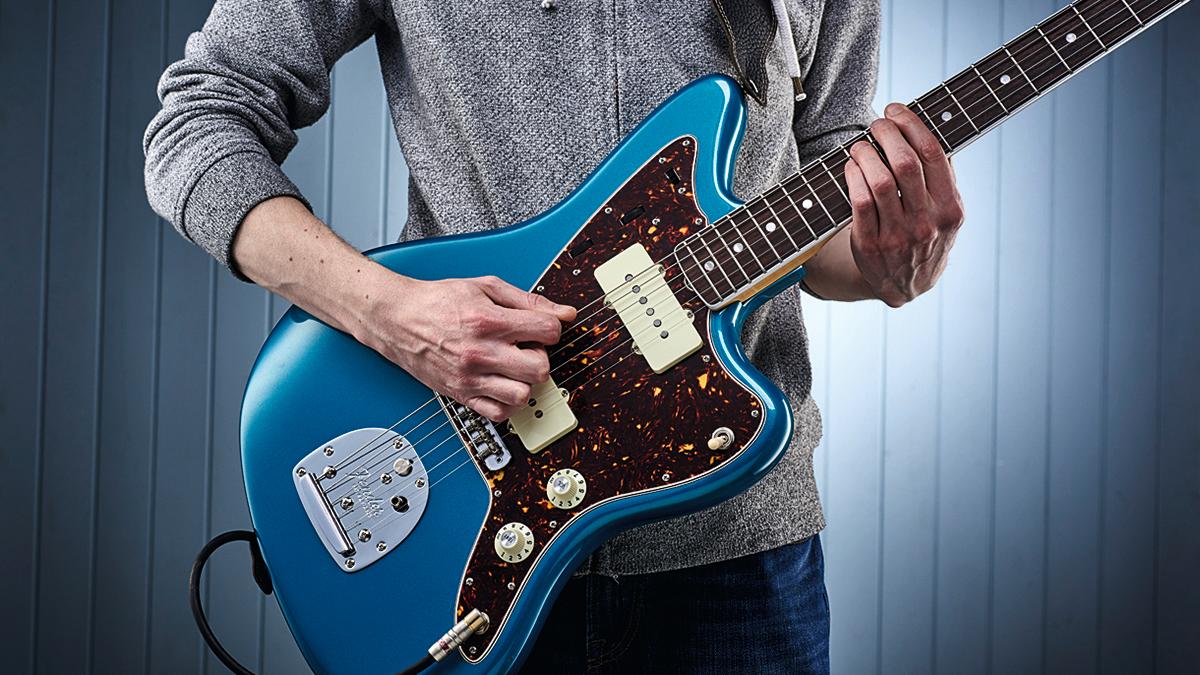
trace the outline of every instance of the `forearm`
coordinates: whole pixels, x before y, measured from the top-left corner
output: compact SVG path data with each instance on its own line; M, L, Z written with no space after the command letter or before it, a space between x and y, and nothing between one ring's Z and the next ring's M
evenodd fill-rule
M812 292L824 299L845 302L873 299L877 297L864 277L854 259L851 247L851 231L848 226L836 234L806 265L805 283Z
M249 212L238 231L232 246L233 261L244 275L258 284L294 303L328 324L358 337L375 301L382 299L383 295L397 293L408 280L372 261L340 238L297 200L288 196L265 200Z

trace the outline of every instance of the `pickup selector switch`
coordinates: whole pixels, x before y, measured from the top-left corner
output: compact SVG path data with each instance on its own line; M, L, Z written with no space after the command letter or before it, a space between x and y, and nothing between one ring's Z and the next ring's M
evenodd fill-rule
M527 558L533 550L534 538L532 531L523 523L513 522L503 526L497 534L494 541L494 547L497 554L502 560L512 563L520 562Z
M580 473L572 469L563 469L554 473L547 482L546 494L551 504L560 509L570 509L579 505L583 500L587 491L586 481Z

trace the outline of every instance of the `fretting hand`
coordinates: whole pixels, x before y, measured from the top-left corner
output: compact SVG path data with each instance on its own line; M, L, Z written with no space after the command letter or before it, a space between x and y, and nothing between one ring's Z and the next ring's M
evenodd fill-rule
M884 117L871 125L871 133L888 159L886 164L869 142L861 142L852 147L845 171L853 213L850 235L850 251L863 279L873 295L893 307L899 307L932 288L945 268L949 252L964 218L963 206L950 163L935 136L913 112L898 103L887 106Z

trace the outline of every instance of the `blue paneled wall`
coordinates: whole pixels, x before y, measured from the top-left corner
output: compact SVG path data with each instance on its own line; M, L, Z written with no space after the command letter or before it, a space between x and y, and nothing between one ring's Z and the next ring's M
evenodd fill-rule
M943 282L935 291L897 312L875 305L807 304L818 398L827 426L817 465L829 526L825 534L835 673L1198 672L1200 663L1200 448L1200 300L1193 274L1200 261L1200 140L1191 128L1200 99L1200 5L1191 6L956 159L969 217ZM142 194L140 134L156 109L153 83L207 14L208 0L0 0L0 202L3 206L0 355L0 624L6 673L219 672L202 647L188 613L184 581L195 550L214 532L248 524L236 446L240 390L258 346L285 305L233 279L155 219ZM404 224L407 174L391 129L370 43L347 56L335 69L333 109L302 137L286 168L324 219L360 248L394 240ZM1057 8L1062 0L886 0L879 102L907 100ZM216 557L206 591L213 621L231 649L262 673L290 673L304 668L273 601L263 599L248 578L241 550Z

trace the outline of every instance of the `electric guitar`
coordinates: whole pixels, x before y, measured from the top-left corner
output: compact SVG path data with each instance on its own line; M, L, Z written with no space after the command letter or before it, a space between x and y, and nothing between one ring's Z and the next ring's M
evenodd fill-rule
M738 342L742 322L756 307L802 277L805 262L851 218L843 170L851 143L831 152L744 204L731 193L732 171L746 117L740 90L731 78L712 76L693 82L663 103L564 201L529 221L494 231L382 247L367 255L390 269L424 280L492 275L580 310L550 354L551 378L535 388L525 410L497 425L425 386L349 336L328 327L296 307L287 312L266 341L249 378L242 410L242 464L252 519L280 606L310 666L319 673L390 673L418 660L440 672L507 672L521 665L559 591L582 560L607 538L635 525L709 507L746 489L770 470L787 447L793 422L785 396L749 364ZM1025 106L1182 5L1186 0L1079 0L911 103L948 153L957 152Z

